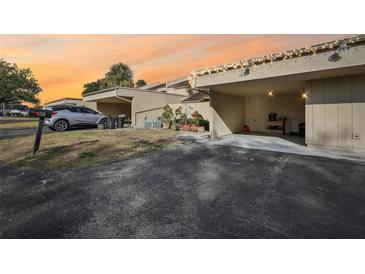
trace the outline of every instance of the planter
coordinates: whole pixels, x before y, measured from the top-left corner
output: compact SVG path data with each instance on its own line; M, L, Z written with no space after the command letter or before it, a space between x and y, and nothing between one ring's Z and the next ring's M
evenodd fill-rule
M169 129L171 126L171 122L163 122L163 129Z
M197 126L199 127L195 127L197 128L197 132L204 132L205 131L205 127L203 126Z
M191 131L191 126L189 125L184 125L182 126L181 126L180 130L185 131Z

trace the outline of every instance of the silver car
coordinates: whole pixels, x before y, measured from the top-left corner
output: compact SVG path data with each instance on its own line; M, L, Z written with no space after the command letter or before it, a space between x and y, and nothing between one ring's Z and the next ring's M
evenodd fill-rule
M73 106L69 106L64 106L51 107L52 113L52 117L45 120L44 124L53 130L60 131L64 131L71 127L90 126L97 126L97 122L103 115L91 109L85 107Z

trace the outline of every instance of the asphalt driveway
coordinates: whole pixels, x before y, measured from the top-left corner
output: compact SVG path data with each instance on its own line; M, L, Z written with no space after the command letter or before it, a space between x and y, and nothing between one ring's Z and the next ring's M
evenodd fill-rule
M232 147L197 144L186 144L175 148L84 169L59 171L33 170L0 166L0 238L6 238L365 238L365 165L349 161Z

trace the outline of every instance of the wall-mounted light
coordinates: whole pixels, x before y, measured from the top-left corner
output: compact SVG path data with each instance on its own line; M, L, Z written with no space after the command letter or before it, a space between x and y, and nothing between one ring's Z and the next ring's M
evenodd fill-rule
M268 94L268 96L273 96L273 91L269 91Z
M306 99L307 97L306 93L303 93L302 96L303 99Z

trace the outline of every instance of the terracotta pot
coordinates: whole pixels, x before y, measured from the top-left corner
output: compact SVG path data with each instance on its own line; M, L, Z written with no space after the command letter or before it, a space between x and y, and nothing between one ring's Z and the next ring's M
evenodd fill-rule
M181 130L186 131L191 131L191 126L189 125L183 125L181 128Z

